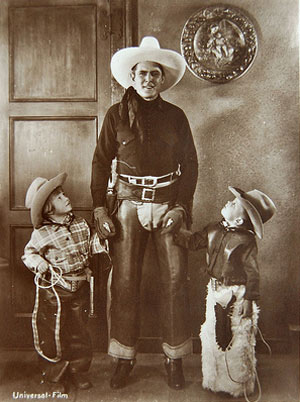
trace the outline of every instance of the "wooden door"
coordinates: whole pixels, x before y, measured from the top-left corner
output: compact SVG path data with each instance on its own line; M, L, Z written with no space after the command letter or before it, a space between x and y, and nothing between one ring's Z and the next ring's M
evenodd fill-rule
M6 321L1 331L2 344L7 347L29 348L33 345L31 331L31 313L34 301L35 288L32 274L26 269L21 260L25 244L29 240L32 229L28 211L23 204L27 188L35 177L45 177L49 179L61 172L67 172L68 176L64 189L70 197L75 213L91 221L92 202L90 192L91 161L100 125L108 107L119 98L122 90L112 81L109 67L111 56L117 49L131 44L131 15L134 2L123 0L1 0L0 5L0 83L1 91L0 108L1 182L0 215L1 243L0 247L1 303L1 319ZM98 318L89 322L93 336L94 348L105 349L107 336L105 324L105 298L102 294L97 305ZM100 272L97 257L93 263L98 273L97 292L105 290L105 274Z

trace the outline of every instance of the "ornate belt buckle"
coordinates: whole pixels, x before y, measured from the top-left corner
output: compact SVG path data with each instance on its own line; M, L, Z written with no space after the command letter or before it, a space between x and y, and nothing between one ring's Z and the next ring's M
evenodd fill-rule
M155 195L155 189L153 189L143 188L142 193L141 199L144 201L154 201Z
M158 178L154 177L148 176L150 177L144 177L143 180L143 185L146 186L155 186L157 183L157 179Z

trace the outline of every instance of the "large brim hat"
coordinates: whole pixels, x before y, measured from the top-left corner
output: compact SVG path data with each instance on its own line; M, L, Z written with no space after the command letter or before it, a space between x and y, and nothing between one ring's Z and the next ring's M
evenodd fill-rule
M42 212L45 203L52 192L58 187L62 185L65 181L67 177L67 173L61 173L53 178L49 180L39 177L34 180L29 187L26 194L25 200L25 204L26 208L30 209L31 220L34 228L38 228L42 224L43 220Z
M228 188L233 194L241 203L247 213L252 224L255 232L257 236L261 239L263 238L263 224L267 222L274 214L276 210L275 205L271 198L264 193L256 189L248 192L244 192L244 191L238 188L229 186Z
M113 56L111 60L111 70L114 77L120 85L126 88L130 87L133 83L131 76L132 68L138 63L148 61L158 63L163 67L165 79L161 87L161 92L162 92L176 85L180 81L184 74L186 66L185 60L180 54L173 50L167 49L161 49L158 41L155 37L147 36L142 39L139 47L130 47L119 50Z

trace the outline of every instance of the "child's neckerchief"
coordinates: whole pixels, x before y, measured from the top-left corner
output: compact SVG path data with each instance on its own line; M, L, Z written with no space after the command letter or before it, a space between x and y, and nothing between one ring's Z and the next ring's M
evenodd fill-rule
M245 231L250 233L254 235L255 235L255 232L248 228L246 228L239 226L230 226L230 224L224 219L223 218L220 222L220 224L224 229L226 231Z
M237 227L235 226L230 226L230 224L224 219L223 219L220 221L220 225L227 231L233 231L237 230Z
M50 218L44 222L43 221L43 225L51 225L56 226L55 229L56 230L57 230L61 227L66 227L70 232L70 226L72 223L75 217L73 213L71 212L70 214L69 212L61 223L54 220Z

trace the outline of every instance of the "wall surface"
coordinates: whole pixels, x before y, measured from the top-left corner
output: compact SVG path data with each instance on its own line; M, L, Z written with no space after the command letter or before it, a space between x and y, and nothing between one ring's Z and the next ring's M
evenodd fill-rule
M274 201L279 211L265 226L264 240L258 242L261 279L261 311L260 326L266 338L276 340L287 339L289 323L298 320L299 254L299 171L298 46L298 1L294 0L270 0L259 1L243 0L226 1L226 5L239 7L253 21L258 37L258 52L253 64L244 76L225 84L216 84L196 78L188 69L180 83L174 88L162 94L163 98L183 108L189 119L198 153L199 163L199 177L195 196L193 229L200 229L209 222L220 219L220 210L226 201L233 198L227 188L230 184L246 191L256 188L268 194ZM180 52L180 41L182 30L187 19L202 7L220 3L216 1L190 0L138 0L138 42L143 36L152 35L157 37L162 47L173 49ZM190 255L190 289L193 333L195 337L204 318L204 305L207 276L203 273L205 266L205 252L197 252ZM152 314L148 309L144 324L143 335L152 337L158 312L154 306ZM150 280L154 281L153 262L148 258L145 265L147 288ZM153 303L155 292L145 288L144 304Z

